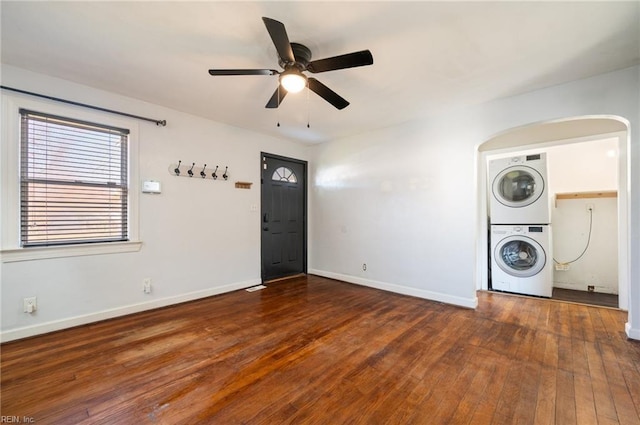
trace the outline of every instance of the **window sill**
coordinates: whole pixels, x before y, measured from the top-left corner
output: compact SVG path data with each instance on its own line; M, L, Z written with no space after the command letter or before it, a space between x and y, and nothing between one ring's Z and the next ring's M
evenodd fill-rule
M120 253L135 252L141 250L142 242L113 242L115 243L94 244L48 247L38 247L26 248L8 249L0 251L0 262L4 263L47 259L56 258L71 257Z

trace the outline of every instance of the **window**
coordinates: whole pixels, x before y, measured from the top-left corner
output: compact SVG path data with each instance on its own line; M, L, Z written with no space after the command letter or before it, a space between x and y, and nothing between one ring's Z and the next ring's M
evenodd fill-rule
M294 172L290 169L286 167L279 167L273 172L272 177L272 181L282 181L292 183L297 183L297 178Z
M20 144L20 240L23 247L62 245L123 241L128 241L128 130L60 117L21 109Z

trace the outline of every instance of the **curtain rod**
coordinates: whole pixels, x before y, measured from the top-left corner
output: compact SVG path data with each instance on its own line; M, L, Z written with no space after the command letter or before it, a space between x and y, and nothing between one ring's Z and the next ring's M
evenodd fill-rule
M110 113L124 116L141 120L153 122L159 126L166 126L166 120L157 120L122 112L108 109L91 105L68 100L45 95L0 85L0 88L6 90L38 97L46 99L69 104L79 106Z

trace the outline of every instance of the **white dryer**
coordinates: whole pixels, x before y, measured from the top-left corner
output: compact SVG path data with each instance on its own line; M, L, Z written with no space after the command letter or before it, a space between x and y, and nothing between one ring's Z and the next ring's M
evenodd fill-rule
M517 156L490 160L488 167L488 181L490 194L489 211L491 224L550 224L550 207L548 191L546 152L538 154Z
M491 289L508 292L546 297L552 297L553 279L553 259L551 251L551 225L491 225Z

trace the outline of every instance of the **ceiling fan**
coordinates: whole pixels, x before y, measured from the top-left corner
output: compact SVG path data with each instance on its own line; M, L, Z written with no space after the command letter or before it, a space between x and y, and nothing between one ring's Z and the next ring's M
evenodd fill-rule
M277 108L288 93L298 92L307 87L339 110L344 109L350 103L313 77L308 77L302 72L306 71L317 73L348 68L364 66L373 64L373 58L370 50L365 50L323 59L311 61L311 50L302 44L290 42L284 24L271 18L263 17L262 19L276 48L279 59L279 64L283 71L271 69L210 69L209 74L213 76L256 75L279 75L280 84L266 105L266 108Z

